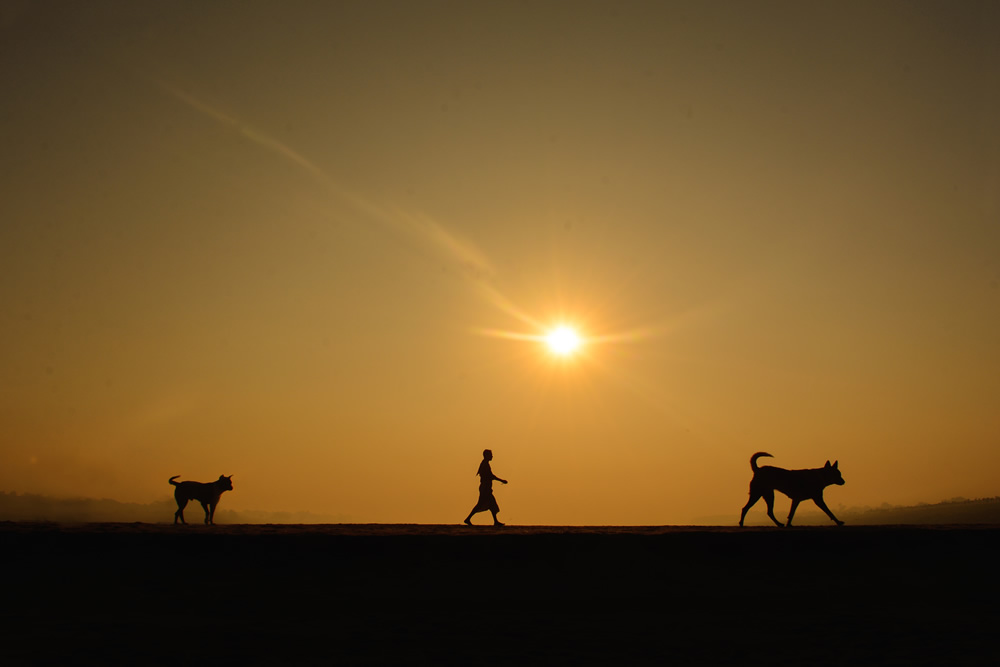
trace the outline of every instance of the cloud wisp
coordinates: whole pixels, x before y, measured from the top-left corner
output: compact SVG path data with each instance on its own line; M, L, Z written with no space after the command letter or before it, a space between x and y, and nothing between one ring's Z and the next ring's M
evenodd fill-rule
M180 102L239 134L274 155L299 167L336 199L348 205L366 218L392 230L415 238L452 262L464 276L485 287L495 274L494 268L484 253L470 243L459 238L442 224L427 215L411 212L389 205L381 205L348 190L335 181L322 167L281 141L253 127L235 115L223 112L175 85L156 79L160 88Z

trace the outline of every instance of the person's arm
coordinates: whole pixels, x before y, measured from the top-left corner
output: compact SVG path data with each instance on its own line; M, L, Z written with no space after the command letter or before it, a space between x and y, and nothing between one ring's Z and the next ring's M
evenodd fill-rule
M487 463L486 470L488 471L490 479L493 480L499 481L504 484L509 483L505 480L500 478L494 474L491 467Z

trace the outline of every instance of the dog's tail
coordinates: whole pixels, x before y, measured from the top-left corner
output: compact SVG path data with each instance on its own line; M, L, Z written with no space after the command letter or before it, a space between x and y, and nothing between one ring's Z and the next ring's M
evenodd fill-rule
M173 480L177 479L181 475L177 475L172 477L168 480L171 485L179 486L177 485L179 484Z
M773 457L769 453L763 452L756 452L750 459L750 463L753 473L758 471L757 459L761 457Z

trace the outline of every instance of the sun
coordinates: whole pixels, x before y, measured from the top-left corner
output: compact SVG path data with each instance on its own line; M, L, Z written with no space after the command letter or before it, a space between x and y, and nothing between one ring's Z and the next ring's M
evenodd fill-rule
M560 357L569 357L579 350L582 344L582 340L579 334L573 327L566 325L560 325L547 333L544 338L545 343L551 353Z

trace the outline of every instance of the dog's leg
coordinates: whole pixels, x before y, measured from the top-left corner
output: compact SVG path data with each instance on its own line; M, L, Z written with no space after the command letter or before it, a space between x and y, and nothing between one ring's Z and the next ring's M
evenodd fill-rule
M209 504L209 524L214 525L214 514L217 504L217 503L213 502Z
M206 525L210 524L210 514L209 507L208 503L203 501L199 501L205 513L205 517L204 522Z
M824 511L837 525L845 525L842 521L838 520L830 510L825 503L822 497L817 497L819 498L814 498L814 501L818 507Z
M767 490L762 494L767 506L767 514L778 527L783 527L782 523L776 519L773 512L774 500L774 492L771 488Z
M175 519L174 524L176 525L179 519L181 523L186 524L186 522L184 519L183 511L189 501L186 499L177 498L178 509L175 513Z
M745 517L748 512L757 501L761 498L761 494L751 491L749 499L747 503L742 509L739 525L741 527L743 526Z
M792 522L792 518L801 500L796 499L792 499L791 505L786 526L791 528Z

